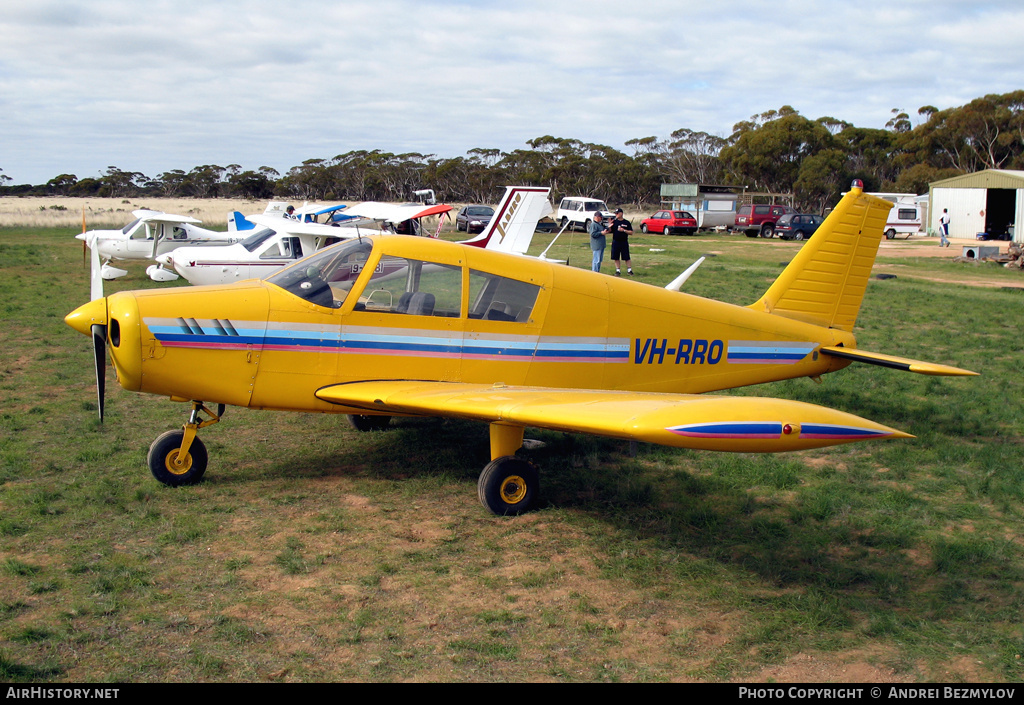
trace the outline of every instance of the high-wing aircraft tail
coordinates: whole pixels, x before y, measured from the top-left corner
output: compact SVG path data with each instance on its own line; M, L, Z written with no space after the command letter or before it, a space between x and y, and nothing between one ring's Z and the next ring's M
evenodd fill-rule
M488 225L480 235L462 243L491 250L519 254L525 254L531 243L539 219L551 212L552 208L548 200L549 188L539 187L507 186L504 195Z
M862 188L854 187L841 201L764 295L749 308L826 327L852 332L864 295L883 232L885 223L892 204L886 200L864 193Z

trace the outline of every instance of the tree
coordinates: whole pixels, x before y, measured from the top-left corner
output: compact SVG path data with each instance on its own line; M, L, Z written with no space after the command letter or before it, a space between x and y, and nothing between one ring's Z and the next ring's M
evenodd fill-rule
M78 181L77 176L70 174L61 174L47 182L46 186L54 194L62 196L68 196L71 190Z
M847 154L841 149L832 148L822 150L802 160L794 187L797 199L797 206L799 210L810 212L821 213L827 206L835 201L849 184L846 170L847 162Z
M102 183L98 195L100 196L124 198L137 196L141 191L141 184L147 179L141 172L131 172L123 171L114 166L108 166L107 170L100 179Z
M671 139L658 143L655 148L658 158L658 168L662 176L672 183L699 183L710 184L720 182L723 177L723 166L720 157L721 150L727 146L727 141L723 138L707 133L682 128L671 133Z
M868 191L888 190L883 185L892 184L900 170L892 158L896 152L897 135L889 130L872 128L860 128L847 125L836 137L837 142L846 154L845 180L860 179Z
M183 181L183 186L188 194L197 198L212 198L219 195L219 187L225 168L215 165L196 166L186 175Z
M227 182L232 192L237 196L247 199L256 200L268 199L274 196L274 183L266 171L257 171L248 170L234 173L228 177ZM270 172L278 173L271 168ZM265 166L260 169L267 169Z
M802 160L823 150L834 148L836 143L830 131L822 124L803 117L789 106L784 106L778 111L770 111L736 125L729 146L722 149L720 156L728 172L746 185L758 190L779 193L792 191L798 178Z

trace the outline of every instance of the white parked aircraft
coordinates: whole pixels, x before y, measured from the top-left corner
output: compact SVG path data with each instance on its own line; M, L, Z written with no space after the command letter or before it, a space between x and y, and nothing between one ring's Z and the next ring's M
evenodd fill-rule
M152 259L180 247L202 243L233 243L241 239L237 234L215 231L199 227L200 220L187 216L176 215L145 209L132 211L136 219L121 229L107 230L93 230L81 233L75 237L82 240L92 249L96 251L102 261L101 277L108 280L124 276L128 272L110 265L110 260L139 260ZM166 273L171 276L160 280L165 281L177 278L171 271Z
M373 202L365 202L346 208L344 212L359 219L333 226L285 220L277 216L248 216L259 228L244 240L235 244L218 247L181 248L157 258L163 268L174 271L195 285L220 284L254 278L265 278L292 262L340 240L403 230L402 223L428 216L450 212L451 205L395 205ZM547 188L525 187L506 187L506 192L489 225L480 235L463 243L488 249L524 255L530 245L537 221L551 211Z
M352 216L346 216L342 212L347 206L339 204L327 207L305 203L300 208L294 209L290 215L287 210L290 205L286 202L271 201L262 215L267 216L275 216L279 218L286 218L305 223L322 223L331 225L352 219ZM240 211L233 211L227 218L229 231L250 231L249 234L258 229L253 216L246 217Z

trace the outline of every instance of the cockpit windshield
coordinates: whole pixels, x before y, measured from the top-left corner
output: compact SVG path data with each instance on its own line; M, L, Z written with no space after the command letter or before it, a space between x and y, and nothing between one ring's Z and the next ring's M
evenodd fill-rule
M331 308L340 307L363 269L372 251L371 241L358 239L345 241L328 247L269 277L267 281L280 287L316 305Z
M126 234L130 233L135 226L138 225L141 219L137 218L122 228L122 233Z
M265 228L255 232L244 239L240 244L250 252L254 252L258 247L270 237L274 235L276 232L269 228Z

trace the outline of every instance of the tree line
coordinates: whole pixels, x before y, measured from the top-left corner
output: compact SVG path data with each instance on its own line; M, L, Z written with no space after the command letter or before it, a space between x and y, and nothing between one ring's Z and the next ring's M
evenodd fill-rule
M248 171L236 164L197 166L188 171L176 169L152 177L111 166L98 177L80 178L64 173L41 185L13 185L0 168L0 195L115 197L225 197L264 200L273 198L318 201L407 201L415 189L433 188L440 200L451 202L496 202L504 185L549 185L554 200L570 194L597 197L611 203L641 207L659 204L661 183L730 184L761 192L792 193L799 209L818 212L835 202L853 179L861 179L869 191L925 193L931 181L985 169L1024 169L1024 90L976 99L962 106L941 110L929 105L917 110L916 126L904 109L897 108L884 128L861 128L833 117L806 118L788 105L737 123L728 138L682 128L665 138L651 136L627 141L627 153L608 146L548 135L526 141L527 148L506 151L478 147L457 158L429 154L358 150L327 158L309 159L283 173L267 166Z

